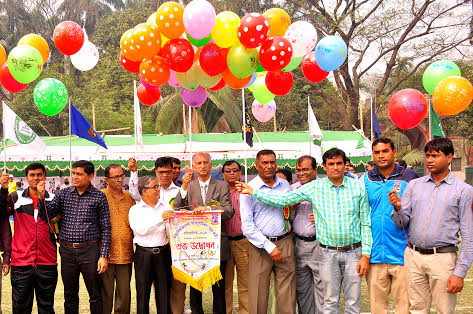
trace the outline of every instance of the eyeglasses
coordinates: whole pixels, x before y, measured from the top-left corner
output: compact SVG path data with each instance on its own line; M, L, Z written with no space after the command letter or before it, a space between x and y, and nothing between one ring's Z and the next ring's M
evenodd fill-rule
M305 168L301 169L296 169L295 172L298 173L302 173L300 172L306 173L310 172L312 169L310 168Z
M158 190L162 187L160 185L156 185L154 186L147 187L144 189L151 189Z
M234 169L225 169L224 171L225 173L229 173L233 172L236 173L240 171L240 169L236 168L232 168Z
M164 175L168 174L168 175L172 174L172 170L168 170L166 171L157 171L157 174L160 175Z
M123 174L121 175L114 176L112 177L107 177L110 179L117 180L117 182L120 178L122 181L125 177L125 175Z

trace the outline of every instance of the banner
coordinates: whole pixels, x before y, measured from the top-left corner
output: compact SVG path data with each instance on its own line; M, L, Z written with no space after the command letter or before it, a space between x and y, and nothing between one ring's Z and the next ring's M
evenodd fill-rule
M221 211L207 211L200 215L195 215L190 212L176 212L176 216L170 220L170 243L172 258L172 268L174 279L178 280L191 286L200 291L207 289L222 278L220 271L221 218Z

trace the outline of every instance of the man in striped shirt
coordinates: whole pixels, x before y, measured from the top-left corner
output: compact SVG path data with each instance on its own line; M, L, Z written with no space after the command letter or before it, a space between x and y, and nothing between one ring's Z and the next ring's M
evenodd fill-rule
M344 176L344 170L346 162L346 155L342 150L333 148L323 154L323 167L327 174L327 177L307 183L298 189L286 194L278 195L265 193L254 189L243 183L237 183L237 188L241 193L253 195L254 198L264 203L275 206L284 206L297 204L309 200L313 206L317 238L320 243L320 275L324 289L324 312L339 312L339 303L340 291L343 283L345 302L345 313L360 313L361 277L368 273L372 241L370 214L370 210L364 186L357 180Z

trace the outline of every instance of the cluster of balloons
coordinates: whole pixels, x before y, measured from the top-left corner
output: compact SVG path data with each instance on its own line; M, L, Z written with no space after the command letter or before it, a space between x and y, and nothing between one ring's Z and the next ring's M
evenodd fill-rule
M201 106L207 98L207 90L218 90L226 85L234 89L250 88L258 105L266 105L266 112L274 112L276 107L272 102L275 96L281 96L289 93L293 84L292 71L302 63L303 74L310 81L319 82L326 78L329 71L335 70L345 62L347 55L347 46L341 38L334 36L328 36L317 43L317 32L313 25L305 21L292 22L288 14L280 8L272 8L263 13L249 13L240 18L235 12L226 11L216 14L214 7L207 0L193 0L185 7L176 2L165 2L146 21L124 32L120 41L120 62L127 71L139 74L142 83L137 96L143 104L149 104L157 97L153 97L153 88L168 84L174 87L182 87L182 100L189 106ZM263 108L254 104L254 108Z

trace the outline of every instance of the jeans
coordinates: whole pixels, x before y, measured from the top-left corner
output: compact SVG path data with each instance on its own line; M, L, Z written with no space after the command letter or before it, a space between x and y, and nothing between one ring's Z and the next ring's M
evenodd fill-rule
M325 248L320 248L320 260L319 265L320 277L322 281L324 293L324 313L340 313L340 296L342 284L345 298L345 313L360 313L361 277L358 276L357 270L357 266L362 254L360 246L353 250L342 252Z

